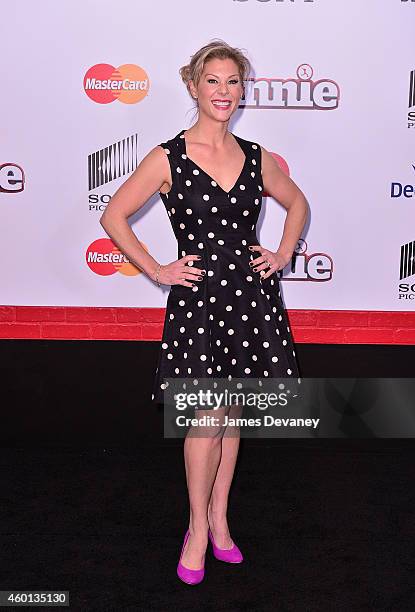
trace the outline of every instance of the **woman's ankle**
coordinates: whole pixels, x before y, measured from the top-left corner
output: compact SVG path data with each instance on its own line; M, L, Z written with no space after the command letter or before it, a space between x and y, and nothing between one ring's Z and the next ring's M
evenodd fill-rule
M208 529L209 525L207 520L203 521L194 521L190 520L189 525L189 531L191 536L201 537L205 537L207 538Z
M214 521L218 522L222 522L226 520L227 512L227 508L222 506L222 507L211 505L209 505L208 510L208 520L211 519Z
M221 513L220 515L210 514L209 517L209 527L214 535L214 536L218 536L220 534L227 534L229 531L226 514Z

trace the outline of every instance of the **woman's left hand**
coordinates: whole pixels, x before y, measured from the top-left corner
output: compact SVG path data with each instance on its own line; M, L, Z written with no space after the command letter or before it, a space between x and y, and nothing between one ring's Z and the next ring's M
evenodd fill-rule
M249 247L250 250L259 252L259 256L254 258L249 264L253 270L259 273L262 279L268 278L273 273L283 269L291 260L291 255L281 253L280 251L273 252L259 245L253 245Z

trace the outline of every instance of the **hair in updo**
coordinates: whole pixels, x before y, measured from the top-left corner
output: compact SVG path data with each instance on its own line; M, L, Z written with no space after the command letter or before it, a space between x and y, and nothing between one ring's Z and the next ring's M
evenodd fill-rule
M244 83L247 79L251 70L251 65L249 60L243 53L241 49L231 46L221 39L213 39L211 42L201 48L195 53L191 57L190 63L180 68L179 73L190 94L189 81L192 80L196 87L199 82L206 62L212 59L232 59L237 64L242 86L245 94Z

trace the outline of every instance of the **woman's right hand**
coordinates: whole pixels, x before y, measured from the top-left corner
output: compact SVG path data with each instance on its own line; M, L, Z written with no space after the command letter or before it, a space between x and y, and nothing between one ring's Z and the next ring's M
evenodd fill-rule
M178 284L189 287L192 287L194 283L191 281L201 281L206 273L206 271L200 268L195 267L193 264L189 265L188 263L202 259L197 255L186 255L181 258L163 266L159 269L158 278L159 284L173 285ZM153 280L155 280L158 267L154 273Z

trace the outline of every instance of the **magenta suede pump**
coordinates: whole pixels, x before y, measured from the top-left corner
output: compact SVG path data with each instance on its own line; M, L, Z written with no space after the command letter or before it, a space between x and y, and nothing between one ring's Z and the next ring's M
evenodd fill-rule
M232 549L222 549L216 546L211 529L208 530L208 535L211 542L212 543L213 553L216 559L230 563L239 563L243 561L243 556L238 546L234 543Z
M181 560L186 543L190 534L189 528L185 535L180 557L177 568L177 574L182 581L188 584L194 585L199 583L203 580L204 576L204 566L199 569L194 569L186 568L181 562Z

